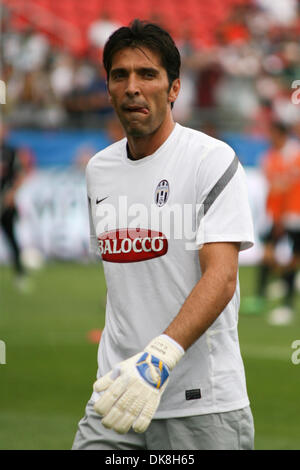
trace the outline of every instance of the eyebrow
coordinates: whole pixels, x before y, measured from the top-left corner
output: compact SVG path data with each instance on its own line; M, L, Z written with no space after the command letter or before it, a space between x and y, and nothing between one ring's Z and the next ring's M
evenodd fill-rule
M141 74L148 73L154 73L152 74L157 75L159 74L159 70L155 68L151 67L141 67L137 69L137 72ZM113 76L119 73L127 73L127 69L125 68L120 67L120 68L111 69L110 74L112 76Z

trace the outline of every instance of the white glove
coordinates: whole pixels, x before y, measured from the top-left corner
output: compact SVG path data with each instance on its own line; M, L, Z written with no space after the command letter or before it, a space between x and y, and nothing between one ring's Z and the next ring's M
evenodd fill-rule
M144 351L118 364L107 374L94 383L94 392L104 392L94 405L95 411L104 417L101 422L105 427L113 429L120 433L126 433L132 425L134 431L141 433L147 429L158 406L162 395L166 387L169 377L169 373L175 366L184 354L183 348L177 343L166 335L161 335L151 341Z

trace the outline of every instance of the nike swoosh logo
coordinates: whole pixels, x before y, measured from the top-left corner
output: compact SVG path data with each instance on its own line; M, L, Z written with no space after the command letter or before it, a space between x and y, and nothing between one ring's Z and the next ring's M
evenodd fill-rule
M101 199L96 198L96 204L99 204L100 203L109 197L108 195L107 197L105 197Z

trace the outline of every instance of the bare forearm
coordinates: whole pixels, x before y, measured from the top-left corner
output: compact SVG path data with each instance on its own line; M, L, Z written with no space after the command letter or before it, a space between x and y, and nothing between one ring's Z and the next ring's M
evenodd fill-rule
M186 300L177 316L164 332L166 334L171 337L181 345L185 350L191 346L208 328L217 318L224 309L233 296L236 286L236 277L229 277L223 272L214 272L207 270L192 291Z

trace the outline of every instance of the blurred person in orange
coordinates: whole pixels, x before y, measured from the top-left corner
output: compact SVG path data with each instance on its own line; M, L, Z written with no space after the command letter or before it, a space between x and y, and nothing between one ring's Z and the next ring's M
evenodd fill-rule
M298 149L295 145L295 151L289 155L285 162L284 177L286 185L282 207L282 224L290 242L291 250L291 256L288 262L283 268L283 278L286 283L287 289L281 306L271 311L268 317L269 323L276 325L284 325L292 322L295 314L295 296L296 288L295 283L297 272L300 266L300 144L298 144Z
M284 216L290 196L291 189L288 184L290 179L289 172L290 162L294 160L294 156L300 152L300 145L297 140L291 137L287 126L281 122L277 121L273 121L270 126L270 147L262 157L261 168L267 182L268 187L268 191L266 199L266 211L268 218L267 224L268 228L262 237L264 248L262 260L259 267L256 295L245 299L243 303L243 313L262 313L265 306L268 282L271 275L275 275L282 274L282 269L279 265L276 256L276 248L278 243L287 234L284 222ZM286 272L282 277L287 277L286 281L289 286L290 282L290 275Z

